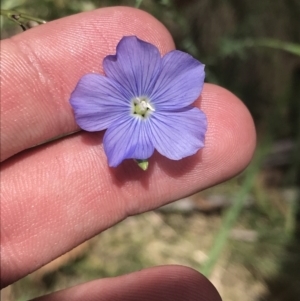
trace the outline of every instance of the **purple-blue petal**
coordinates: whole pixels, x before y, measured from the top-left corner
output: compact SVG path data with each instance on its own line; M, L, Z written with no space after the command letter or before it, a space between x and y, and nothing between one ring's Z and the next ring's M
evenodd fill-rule
M204 140L207 127L207 120L205 114L197 108L193 107L187 107L187 108L174 112L156 112L151 119L151 138L154 146L157 151L170 159L179 160L183 158L194 154L204 146Z
M121 119L110 127L108 129L105 133L103 142L104 146L104 149L108 159L109 166L114 167L118 166L124 159L148 159L153 154L154 150L153 144L149 138L149 122L141 120L131 116L126 117Z
M204 65L188 54L177 50L174 50L165 55L162 59L162 68L151 93L150 97L155 106L159 110L170 110L183 108L191 104L200 96L203 87L204 77L205 79Z
M123 37L117 46L116 55L109 55L104 59L103 64L105 74L116 81L129 93L131 97L144 96L148 95L152 89L156 78L161 68L161 57L159 51L154 45L141 40L134 36L129 36L127 37Z
M77 124L83 129L89 131L100 131L107 128L122 116L128 116L130 111L130 100L125 97L126 93L122 89L119 84L113 80L99 74L87 74L81 78L72 94L71 93L70 103L73 108Z

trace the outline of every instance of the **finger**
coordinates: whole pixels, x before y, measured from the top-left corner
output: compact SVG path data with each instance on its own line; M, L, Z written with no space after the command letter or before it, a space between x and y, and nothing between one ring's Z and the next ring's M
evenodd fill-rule
M135 35L154 44L164 53L174 48L173 40L163 25L147 13L131 8L119 7L117 8L106 8L76 15L54 21L27 31L10 39L1 42L1 161L23 150L52 138L78 129L74 121L73 113L69 103L70 94L82 75L93 72L102 72L102 59L109 54L114 54L116 45L123 36L130 35Z
M252 119L244 105L232 94L225 89L212 85L205 85L201 100L201 107L208 116L208 128L204 149L195 155L179 161L171 161L157 154L150 159L150 169L146 172L141 171L132 160L128 160L115 169L108 168L101 141L104 133L84 133L27 151L2 163L1 218L2 277L3 283L7 284L25 275L128 216L156 208L171 201L191 194L225 180L240 172L248 163L252 156L255 145L255 133Z
M222 301L214 286L204 277L196 271L189 268L177 266L166 266L164 267L157 267L114 278L98 280L84 284L36 299L34 301L63 301L68 300L77 301L99 301L103 300L108 301L155 301L159 300L170 301L194 301Z

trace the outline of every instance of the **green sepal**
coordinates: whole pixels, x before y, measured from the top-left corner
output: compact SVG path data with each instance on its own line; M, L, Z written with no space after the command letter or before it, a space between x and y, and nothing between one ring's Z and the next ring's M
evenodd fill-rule
M135 159L135 161L142 170L146 171L148 168L149 163L147 159L145 160Z

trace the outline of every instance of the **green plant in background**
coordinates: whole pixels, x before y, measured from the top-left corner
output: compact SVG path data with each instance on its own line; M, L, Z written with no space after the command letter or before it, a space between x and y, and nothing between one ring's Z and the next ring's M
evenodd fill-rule
M300 56L300 44L292 43L287 42L274 39L266 39L268 38L260 39L252 39L248 38L245 40L240 40L224 39L220 47L221 51L220 55L224 57L232 55L236 55L243 54L248 48L259 47L266 47L272 49L285 51L295 55Z
M22 13L17 12L17 11L1 9L0 11L0 15L3 16L7 17L10 20L14 22L21 27L24 31L28 28L34 27L40 25L38 24L42 24L46 23L46 21L29 15Z
M225 245L228 240L230 233L241 213L246 197L251 191L253 189L254 179L258 174L261 168L262 162L262 158L266 156L266 149L270 150L270 146L264 148L264 154L258 154L260 158L255 160L247 170L243 184L236 199L234 201L232 206L225 214L221 228L215 239L207 260L201 269L201 271L205 276L209 277L221 254L225 247ZM265 47L273 49L286 51L295 55L300 56L300 44L294 44L272 39L268 39L254 40L248 39L244 41L224 40L224 44L221 48L224 57L234 54L240 54L244 52L245 48L258 47ZM296 200L294 200L289 208L286 224L286 229L289 234L293 233L295 225ZM295 148L295 155L299 158L300 149L299 146ZM299 168L299 164L294 166ZM298 139L300 140L300 135Z
M237 196L233 201L233 205L227 211L224 216L220 229L215 238L207 259L203 265L201 271L206 277L210 277L213 270L218 260L221 256L221 254L225 247L230 235L230 233L240 215L247 197L250 194L254 184L254 180L258 173L260 169L261 165L261 157L259 161L258 158L255 163L252 164L250 168L247 169L243 183Z

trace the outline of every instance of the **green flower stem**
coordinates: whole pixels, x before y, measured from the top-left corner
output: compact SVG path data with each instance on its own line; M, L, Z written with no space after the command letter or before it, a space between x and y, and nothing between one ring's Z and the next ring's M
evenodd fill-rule
M282 41L274 39L260 39L256 40L253 40L251 44L251 41L249 44L250 48L251 46L266 47L281 50L291 53L295 55L300 56L300 44L298 44Z
M43 24L47 22L46 21L42 19L31 16L27 14L21 13L13 10L9 10L1 9L0 11L0 15L4 16L16 23L25 31L26 29L26 27L20 19L22 19L35 22L39 24Z
M149 164L148 160L144 160L136 159L135 161L142 170L146 171L148 168Z
M61 139L72 135L81 131L82 130L78 130L71 132L60 135L49 139L35 145L30 148L32 148L46 144L52 142L56 141Z

